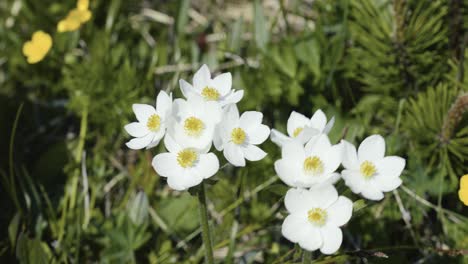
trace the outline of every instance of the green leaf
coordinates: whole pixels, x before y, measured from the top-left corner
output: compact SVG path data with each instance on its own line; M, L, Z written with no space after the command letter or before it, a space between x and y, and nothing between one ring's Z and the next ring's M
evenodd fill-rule
M130 218L136 225L140 225L144 223L146 220L148 216L148 210L149 204L148 199L146 195L143 191L139 191L128 204L127 210Z
M180 3L179 12L178 12L176 29L178 35L182 35L183 34L188 21L188 10L190 6L190 1L186 0L182 0Z
M255 40L257 47L264 51L266 50L266 47L269 41L269 29L268 29L266 20L264 14L262 4L257 0L254 3L254 26Z
M21 218L21 216L20 212L17 212L11 221L8 228L8 232L11 244L13 248L15 247L17 236L18 231Z

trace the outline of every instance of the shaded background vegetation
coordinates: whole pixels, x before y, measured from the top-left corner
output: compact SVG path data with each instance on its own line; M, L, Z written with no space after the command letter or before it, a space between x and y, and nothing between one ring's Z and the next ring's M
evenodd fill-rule
M333 143L343 138L355 143L374 133L381 133L387 140L387 153L407 158L407 168L402 176L403 186L379 203L367 202L348 191L343 193L356 202L353 218L344 229L344 242L338 255L318 260L342 263L465 263L468 244L468 209L458 199L459 177L468 172L467 81L468 67L465 48L468 37L468 3L455 0L403 0L207 1L91 0L92 19L76 32L56 33L56 25L77 2L71 0L5 0L0 2L0 167L1 180L0 203L0 257L3 263L199 263L203 258L196 199L187 192L173 192L151 167L152 156L163 150L162 146L146 151L132 151L125 147L126 135L122 127L134 119L130 105L137 102L153 104L159 90L173 91L179 97L178 79L189 79L204 62L217 72L232 71L235 88L246 91L239 109L263 111L267 125L285 131L287 117L293 109L310 116L319 107L338 120L330 135ZM267 141L263 146L269 155L263 160L237 170L227 165L209 184L208 193L216 258L223 263L282 263L299 261L301 250L281 237L280 230L285 211L282 200L286 189L274 173L273 162L281 156L278 147ZM35 30L44 30L53 36L53 48L42 62L29 66L20 50ZM19 105L23 105L14 135L13 124ZM337 186L341 193L346 189L341 181Z

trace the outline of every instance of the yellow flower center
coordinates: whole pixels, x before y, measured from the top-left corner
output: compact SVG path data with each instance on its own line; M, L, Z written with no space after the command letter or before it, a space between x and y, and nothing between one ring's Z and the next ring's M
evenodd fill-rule
M318 226L322 226L326 223L327 217L327 212L324 210L320 208L314 208L308 211L308 220L313 224Z
M159 115L155 114L154 114L149 117L147 122L147 126L150 131L155 132L159 130L161 124L161 120Z
M246 136L246 134L244 130L240 128L234 128L231 133L231 138L234 143L238 145L239 145L245 142Z
M368 161L364 161L360 166L360 171L362 175L365 179L369 179L373 177L377 171L375 166L372 162Z
M301 127L299 127L295 129L293 133L293 137L297 137L303 130L305 128Z
M220 96L219 92L215 89L211 87L206 87L202 90L201 94L205 99L206 100L211 101L215 101L219 100Z
M323 173L324 169L324 167L323 163L319 157L315 156L311 157L307 157L304 161L303 167L306 173L314 175L318 175Z
M185 120L184 124L184 128L186 132L189 136L195 137L200 135L202 132L204 128L204 124L201 120L193 116L186 119Z
M185 168L192 167L193 167L198 158L198 153L191 149L183 149L185 150L181 150L177 155L177 161L181 167Z

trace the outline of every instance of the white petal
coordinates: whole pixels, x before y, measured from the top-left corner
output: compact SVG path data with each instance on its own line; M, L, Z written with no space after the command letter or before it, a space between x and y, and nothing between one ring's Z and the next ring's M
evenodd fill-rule
M323 238L318 228L316 228L309 224L310 225L306 225L303 229L303 236L301 240L299 242L299 246L304 249L308 251L312 251L316 250L322 246L323 244Z
M367 161L365 160L373 161L378 160L384 157L385 151L385 142L382 136L378 135L372 135L363 140L358 149L358 158L360 162Z
M205 179L210 177L214 175L219 169L219 163L218 159L215 154L211 153L207 153L209 154L201 154L199 158L199 162L196 167L196 168L200 175L202 177Z
M223 141L224 132L221 126L223 124L221 123L216 126L214 135L213 139L213 143L215 147L218 151L222 151L224 148L224 139Z
M305 153L304 148L302 144L296 141L290 141L283 145L282 150L282 157L287 159L290 160L294 160L298 161L303 162L305 158Z
M386 192L392 191L396 189L402 184L402 180L399 178L392 178L394 179L376 180L375 184L381 191Z
M261 124L255 126L251 126L245 129L247 133L248 137L248 142L251 144L257 145L262 143L267 139L270 134L270 129L268 126Z
M187 175L184 175L183 171L181 174L172 176L167 178L167 182L170 188L174 189L175 190L181 191L185 190L191 186L188 185L196 185L196 182L201 182L202 178L198 176L192 175L193 178L188 178L191 176Z
M188 189L195 186L200 184L203 180L203 177L200 172L195 168L191 168L193 169L184 170L182 177L177 178L177 180L180 184L184 186L185 189Z
M273 129L272 128L270 137L273 142L280 147L281 147L292 139L275 129Z
M148 119L151 115L156 114L156 111L154 107L150 105L144 104L133 104L132 107L138 121L144 124L146 124Z
M158 145L161 139L164 135L164 131L158 131L158 133L154 133L153 132L154 136L152 140L148 146L145 148L148 149L152 148Z
M293 111L292 111L288 119L287 124L287 131L289 136L291 137L294 135L294 131L298 128L303 128L310 125L310 120L305 116L297 112Z
M181 150L181 146L173 139L171 135L166 135L164 139L164 143L167 150L172 153L177 153Z
M243 90L240 90L236 91L232 91L225 97L224 98L220 103L222 106L230 104L235 104L237 103L243 98L244 92Z
M309 194L309 190L301 188L292 188L287 191L287 192L284 199L285 206L289 213L294 214L306 214L308 210L312 209L311 208L311 203L313 204L314 203L313 199L314 197L310 195Z
M330 141L327 135L322 133L316 136L313 136L310 141L306 144L305 149L306 156L307 155L319 155L324 152L329 150L331 146L331 145Z
M340 144L343 144L343 159L342 163L345 168L348 169L356 169L360 167L359 162L357 156L356 147L352 144L346 140L342 140Z
M234 104L227 106L224 110L225 116L225 120L228 125L238 125L239 117L239 112L237 106Z
M405 166L405 159L402 158L397 156L387 156L380 160L375 162L375 166L376 166L379 177L388 178L396 178L400 176Z
M146 135L150 132L147 127L147 126L141 123L137 122L133 122L124 126L124 128L128 134L133 137L142 137Z
M244 154L245 159L249 160L250 161L258 161L264 158L264 157L268 154L258 147L250 144L242 148L242 150Z
M220 92L221 96L223 96L227 94L231 91L232 83L232 78L231 73L224 73L215 77L212 81L212 83L219 92Z
M127 147L128 147L131 149L136 149L134 150L141 149L142 149L148 146L152 141L154 137L154 133L150 133L143 137L135 138L126 143Z
M178 98L174 100L173 105L173 111L172 113L175 120L180 122L180 121L192 112L189 108L188 102L185 100L181 98Z
M245 160L244 155L241 148L233 143L227 143L224 149L223 153L226 159L233 165L239 167L244 167L245 165Z
M164 91L160 91L157 97L156 106L157 109L156 109L158 113L160 113L165 120L168 115L169 115L172 109L172 95L173 94L169 95Z
M375 164L378 173L375 177L375 183L377 187L381 190L385 192L391 191L397 188L401 185L402 181L399 177L401 174L405 166L405 161L403 158L395 156L389 156L375 162Z
M260 124L261 124L263 118L263 114L261 112L253 111L245 111L241 116L239 120L239 125L243 128L247 130L251 129L250 128L258 126Z
M208 84L211 79L211 76L210 71L207 65L205 63L194 75L193 79L193 83L196 89L202 89Z
M321 133L316 129L311 127L305 127L299 134L296 138L296 140L300 141L302 144L306 144L312 137L317 135Z
M363 189L367 187L367 182L362 176L359 171L347 170L343 170L341 174L342 177L345 182L345 185L349 187L351 191L357 194L361 192L362 192Z
M323 243L320 249L320 251L324 254L332 254L336 252L340 247L342 243L343 238L341 229L335 226L331 225L326 225L320 229L321 234L323 239Z
M333 185L329 185L319 189L310 189L308 195L312 198L313 202L309 204L313 207L327 208L333 203L337 201L338 197L338 193L336 189Z
M298 243L304 236L304 235L303 231L304 227L308 225L306 218L298 214L291 214L286 217L282 225L282 227L281 231L283 236L290 241L294 243Z
M186 81L182 79L178 81L180 82L179 83L180 89L182 93L182 95L186 98L192 97L196 92L192 85Z
M178 173L180 173L180 169L177 163L176 156L175 154L171 153L162 153L155 156L152 161L152 165L155 170L160 176L164 177L179 176Z
M213 124L217 124L221 121L222 117L222 110L220 106L217 102L212 101L208 101L204 107L205 107L205 113L204 113L207 120L203 120L206 121L207 121Z
M299 187L297 186L296 185L296 179L298 172L294 173L298 170L297 169L289 160L285 159L280 159L274 163L275 172L283 182L292 187Z
M343 196L339 196L338 200L329 207L327 209L327 220L331 223L336 226L341 226L347 223L350 219L352 214L353 208L353 204L351 200Z
M322 110L320 109L318 109L311 118L310 120L311 122L311 126L317 129L322 132L323 132L326 125L327 120L326 116Z
M363 189L361 193L363 197L367 198L366 199L378 201L384 198L384 194L383 193L378 187L375 183L370 182L367 187ZM369 181L371 181L370 179Z
M323 133L328 134L331 130L335 122L335 117L333 116L326 125L324 129L323 128Z
M325 174L330 174L336 171L340 165L342 160L343 152L343 148L341 144L336 144L338 145L334 145L326 151L321 155L319 156L321 157L324 164L325 170Z

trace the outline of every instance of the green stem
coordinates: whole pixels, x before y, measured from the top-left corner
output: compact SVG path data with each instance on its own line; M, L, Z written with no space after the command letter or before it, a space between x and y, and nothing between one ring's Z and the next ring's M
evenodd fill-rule
M209 264L214 264L214 260L213 253L212 244L209 226L208 218L208 214L206 198L205 189L205 187L203 181L200 185L200 188L198 194L199 206L200 222L202 229L202 234L203 244L205 251L205 262Z
M18 211L22 212L22 209L17 196L15 183L14 170L14 160L13 155L14 143L17 127L19 120L23 108L23 104L22 102L17 111L12 130L10 139L9 152L9 162L10 176L9 187L11 191L11 195L14 203L17 208Z
M312 253L309 251L303 250L302 259L302 263L305 264L310 264L312 259Z

